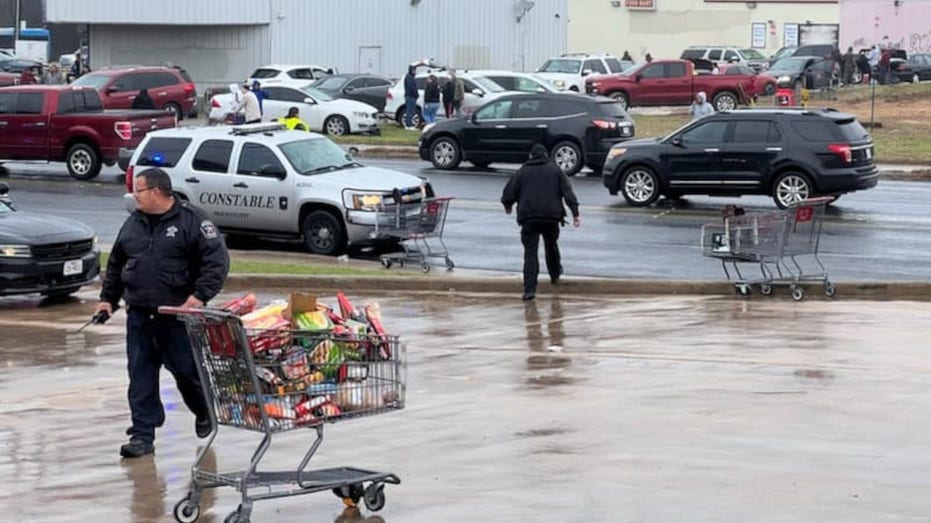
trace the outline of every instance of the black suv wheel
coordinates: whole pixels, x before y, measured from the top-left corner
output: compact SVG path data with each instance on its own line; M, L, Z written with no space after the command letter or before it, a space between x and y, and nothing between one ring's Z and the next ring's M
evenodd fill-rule
M811 197L814 195L814 189L811 181L806 175L799 172L791 171L778 175L773 185L772 195L775 202L779 208L784 209L798 202Z
M639 207L648 206L655 202L660 195L660 185L659 180L655 172L647 167L641 166L635 166L625 171L620 180L620 191L627 202L632 206Z

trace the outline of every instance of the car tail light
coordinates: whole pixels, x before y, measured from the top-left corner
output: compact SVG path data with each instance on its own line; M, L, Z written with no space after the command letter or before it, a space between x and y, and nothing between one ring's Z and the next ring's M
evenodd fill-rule
M134 170L134 166L130 165L126 171L125 178L126 188L128 193L132 193L133 191Z
M221 105L216 96L212 97L211 97L210 101L211 107L215 108L219 108L222 106Z
M836 154L845 163L851 163L853 158L852 157L852 150L850 145L846 144L830 144L828 148L830 152Z
M192 83L187 83L183 85L183 90L186 95L194 93L196 89L195 90L195 85Z
M601 129L614 129L617 127L617 123L615 122L600 119L596 119L592 121L593 125Z
M119 121L114 123L114 129L117 136L124 140L131 140L133 135L132 130L132 123L128 121Z

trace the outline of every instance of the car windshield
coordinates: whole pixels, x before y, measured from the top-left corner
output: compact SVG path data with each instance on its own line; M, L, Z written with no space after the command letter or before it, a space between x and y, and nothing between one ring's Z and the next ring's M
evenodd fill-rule
M798 47L784 47L775 54L771 59L777 60L784 57L791 55Z
M310 85L316 89L331 90L339 90L346 81L346 78L342 77L325 77Z
M562 73L575 74L579 73L581 65L581 60L563 59L552 59L545 62L538 72L555 73Z
M792 57L788 58L784 58L775 63L768 71L769 74L773 73L782 72L789 73L802 71L808 59L806 58L797 58Z
M561 92L555 86L545 79L534 75L529 75L528 81L532 81L540 88L546 91L556 93Z
M348 168L360 165L351 158L344 150L327 138L312 138L283 144L279 147L295 171L303 175L311 175Z
M318 101L332 101L334 98L331 96L311 85L308 85L301 88L304 92L309 94Z
M748 48L746 49L741 49L741 53L745 59L752 60L761 60L766 58L755 49Z
M106 83L110 80L110 76L99 74L89 74L82 76L70 84L72 86L83 86L90 87L96 90L102 89Z
M473 77L472 80L478 85L485 90L489 92L504 92L505 89L493 81L488 78L484 77Z

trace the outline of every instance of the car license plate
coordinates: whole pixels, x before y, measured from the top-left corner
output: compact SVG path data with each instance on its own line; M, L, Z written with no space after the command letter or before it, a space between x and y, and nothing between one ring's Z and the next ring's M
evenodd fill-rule
M79 274L83 273L83 260L79 259L75 260L71 260L64 262L63 269L63 276L70 276Z

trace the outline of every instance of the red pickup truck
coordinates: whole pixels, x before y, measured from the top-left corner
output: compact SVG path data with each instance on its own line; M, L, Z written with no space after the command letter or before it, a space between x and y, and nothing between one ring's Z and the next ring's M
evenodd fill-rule
M159 129L175 127L177 122L173 113L153 110L105 110L95 89L64 86L25 85L0 88L0 160L30 160L65 161L72 177L84 180L97 176L103 164L112 165L117 162L121 148L133 148L139 144L147 132Z
M693 63L687 60L662 60L639 65L618 74L592 77L586 80L586 92L612 97L627 108L637 106L663 106L690 105L696 94L703 91L717 111L733 109L739 105L749 103L749 99L757 93L753 75L726 75L696 74Z

